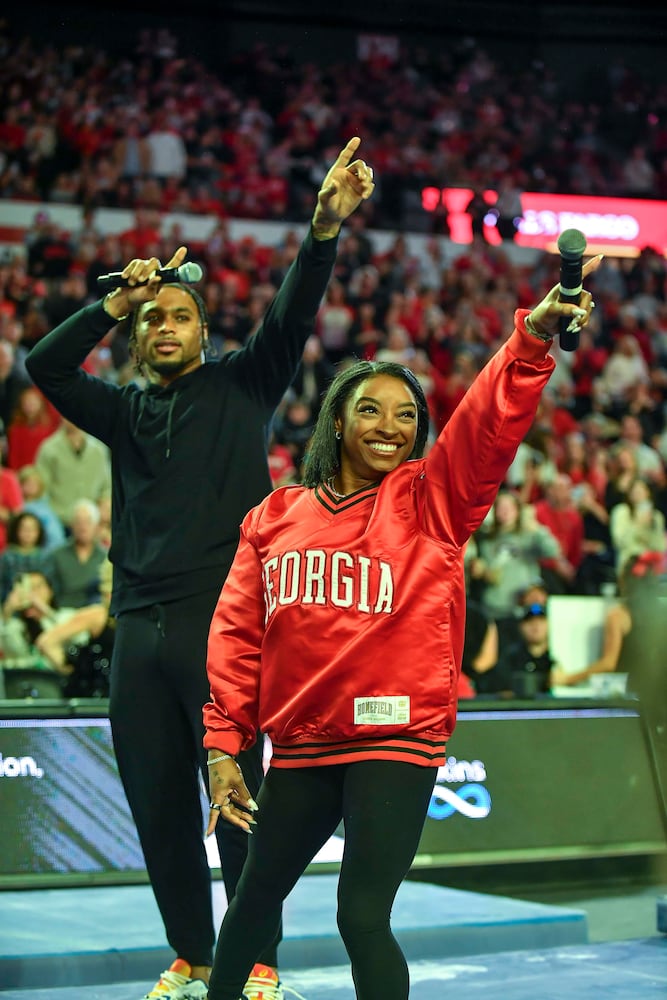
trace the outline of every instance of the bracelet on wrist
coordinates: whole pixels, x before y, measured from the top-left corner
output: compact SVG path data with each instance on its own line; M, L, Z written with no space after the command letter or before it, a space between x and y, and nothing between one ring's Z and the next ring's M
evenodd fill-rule
M537 330L529 313L524 320L524 325L527 332L532 336L545 343L549 343L553 340L553 336L549 334L543 334Z
M227 754L222 754L218 756L213 758L212 758L207 761L207 766L229 759L234 759L233 755Z
M103 300L102 305L104 312L112 319L117 323L121 322L125 320L129 317L130 313L128 312L121 316L117 317L114 316L108 311L107 306L108 301L112 296L116 294L116 290L108 293Z

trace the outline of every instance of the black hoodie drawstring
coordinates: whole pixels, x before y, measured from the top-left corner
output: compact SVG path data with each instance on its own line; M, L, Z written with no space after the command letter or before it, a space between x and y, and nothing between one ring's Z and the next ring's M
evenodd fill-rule
M156 624L157 630L162 639L166 639L165 628L165 615L164 606L161 604L155 604L150 609L150 617Z
M171 452L171 442L172 420L174 407L178 396L178 392L174 392L171 399L168 412L167 423L167 439L165 457L169 460Z
M171 441L173 421L173 412L179 393L175 390L170 400L167 418L166 439L165 458L169 460L171 453ZM145 393L141 393L138 412L134 430L138 435L139 425L142 419L145 408L146 400Z
M140 396L139 405L136 422L135 421L134 433L138 435L139 425L142 419L145 407L146 397L143 391Z

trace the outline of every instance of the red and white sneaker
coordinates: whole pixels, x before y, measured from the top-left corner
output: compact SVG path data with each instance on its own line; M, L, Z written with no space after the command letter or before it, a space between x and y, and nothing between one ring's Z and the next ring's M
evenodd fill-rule
M253 968L245 986L243 996L244 1000L285 1000L285 992L299 1000L305 1000L305 998L290 987L281 985L277 972L271 967L257 962Z
M151 991L144 996L143 1000L206 1000L208 993L208 986L202 979L195 979L191 978L192 968L184 959L176 959L172 964L169 969L164 971Z
M284 993L277 972L269 966L256 962L244 987L243 993L246 1000L284 1000Z

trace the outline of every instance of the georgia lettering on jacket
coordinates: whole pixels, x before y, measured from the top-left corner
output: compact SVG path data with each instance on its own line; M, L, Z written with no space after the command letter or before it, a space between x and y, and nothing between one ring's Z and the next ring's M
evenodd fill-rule
M294 550L267 559L263 566L263 584L266 609L265 624L280 605L329 605L339 608L352 608L368 614L390 614L393 608L394 582L390 564L383 560L343 551L326 552L321 549L307 549L303 551Z

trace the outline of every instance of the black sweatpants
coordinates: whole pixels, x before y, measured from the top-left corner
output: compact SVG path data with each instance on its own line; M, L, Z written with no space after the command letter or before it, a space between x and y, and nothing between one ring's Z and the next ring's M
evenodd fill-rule
M202 706L210 697L205 665L209 624L220 592L209 591L186 599L124 613L118 617L111 672L110 715L114 747L122 781L139 836L152 888L165 926L167 939L177 955L193 965L211 965L215 935L212 908L210 871L205 850L199 776L207 777ZM247 854L248 834L222 822L216 832L227 897L232 899ZM250 791L256 798L262 778L262 745L261 740L239 758ZM275 966L280 932L277 924L274 942L269 942L260 960Z
M208 1000L239 1000L250 968L279 927L282 903L308 864L343 819L345 827L345 842L338 887L338 926L350 960L358 1000L407 1000L409 987L408 966L390 928L391 909L397 890L409 869L417 849L437 772L436 768L381 761L362 761L351 764L297 769L270 768L258 796L257 824L249 845L248 860L222 924L209 989Z

